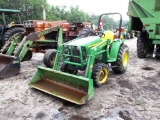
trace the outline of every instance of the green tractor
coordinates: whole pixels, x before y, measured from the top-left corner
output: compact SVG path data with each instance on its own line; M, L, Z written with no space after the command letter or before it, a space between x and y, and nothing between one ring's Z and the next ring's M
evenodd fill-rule
M20 32L24 32L23 24L22 24L20 16L20 12L19 10L7 9L0 9L0 15L1 13L0 20L0 48L4 45L9 38L15 34Z
M123 74L122 73L126 72L128 64L129 55L129 51L128 46L124 44L124 40L120 38L121 32L122 16L118 13L108 13L106 14L102 14L99 18L98 31L96 36L91 36L83 38L78 38L63 44L59 45L57 50L53 68L46 68L39 65L37 72L29 83L29 86L45 92L52 95L79 105L84 104L88 101L93 98L94 94L94 86L99 87L108 82L108 78L111 70L115 73ZM120 15L119 34L117 39L114 39L114 33L111 31L100 31L100 22L103 16L108 15L116 14Z

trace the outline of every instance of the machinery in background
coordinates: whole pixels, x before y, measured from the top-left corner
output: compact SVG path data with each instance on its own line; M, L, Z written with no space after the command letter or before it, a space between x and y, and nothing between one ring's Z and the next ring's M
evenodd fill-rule
M144 58L150 55L158 59L160 58L160 1L158 0L148 0L146 4L146 1L144 0L129 0L128 12L129 18L130 16L129 25L129 30L133 30L138 31L137 36L137 54L139 58Z
M9 38L15 34L20 32L24 32L24 28L22 23L21 20L21 14L19 10L9 9L0 9L0 48L4 45Z

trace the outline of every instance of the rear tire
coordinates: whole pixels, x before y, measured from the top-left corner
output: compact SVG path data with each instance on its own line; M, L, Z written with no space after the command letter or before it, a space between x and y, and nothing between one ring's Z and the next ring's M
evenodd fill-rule
M156 55L155 58L155 59L160 60L160 56Z
M45 65L49 68L53 68L54 62L56 55L56 50L54 49L49 49L51 50L47 50L44 55L43 61Z
M147 43L145 43L143 42L140 34L137 36L137 56L140 58L145 58L147 55L147 51L148 47Z
M113 73L120 74L124 74L122 73L126 72L128 66L129 54L129 50L127 46L127 45L122 44L120 47L118 55L117 60L115 63L115 67L114 67L111 69L115 72Z
M14 27L9 29L3 34L2 39L2 44L3 46L6 42L7 41L8 41L10 37L17 33L22 32L24 32L25 31L23 27Z
M84 38L90 36L96 36L96 34L91 28L87 27L86 27L82 29L77 36L77 38Z
M107 65L103 63L98 63L94 65L92 73L92 77L94 84L96 87L100 87L104 84L108 82L109 73L109 69L108 65Z

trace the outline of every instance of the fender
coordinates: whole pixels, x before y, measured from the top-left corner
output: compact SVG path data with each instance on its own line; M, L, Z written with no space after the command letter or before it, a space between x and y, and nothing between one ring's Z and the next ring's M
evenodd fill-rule
M116 60L111 62L116 62L118 55L121 44L123 44L124 40L115 40L117 41L114 40L111 47L109 55L110 57L111 58L113 59Z
M10 28L15 27L24 27L24 25L22 24L8 24L9 29Z

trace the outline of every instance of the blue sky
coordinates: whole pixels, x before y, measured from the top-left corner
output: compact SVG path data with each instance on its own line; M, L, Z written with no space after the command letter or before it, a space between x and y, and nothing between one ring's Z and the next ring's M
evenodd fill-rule
M100 15L100 14L105 13L114 12L118 12L122 14L123 18L123 19L128 20L127 12L128 8L128 4L129 0L47 0L48 3L52 5L56 5L60 6L64 5L68 7L73 6L74 6L78 5L80 9L87 13L92 14L92 13Z

